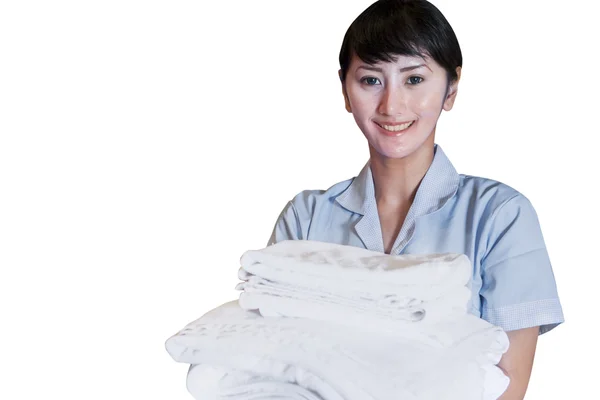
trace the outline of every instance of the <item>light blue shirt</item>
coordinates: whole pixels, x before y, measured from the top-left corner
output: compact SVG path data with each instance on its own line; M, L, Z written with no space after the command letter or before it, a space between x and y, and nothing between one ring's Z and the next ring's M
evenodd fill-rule
M419 187L390 254L458 253L466 254L474 265L470 286L472 293L470 312L507 331L531 327L540 326L540 334L545 333L564 321L554 276L535 210L527 198L507 185L488 179L458 174L440 147L436 145L434 159ZM295 196L284 208L275 225L269 245L284 240L311 240L355 246L384 253L384 247L375 197L374 186L370 167L368 162L357 177L336 184L327 190L306 190Z

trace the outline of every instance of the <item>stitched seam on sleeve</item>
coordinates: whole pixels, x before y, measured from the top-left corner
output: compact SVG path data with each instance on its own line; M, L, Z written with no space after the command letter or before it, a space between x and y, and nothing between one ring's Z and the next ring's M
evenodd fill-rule
M291 200L289 203L291 207L294 214L296 227L295 228L297 236L300 240L304 239L302 236L302 229L301 229L299 217L298 212L295 206Z
M506 200L496 208L490 217L490 231L495 223L499 213L508 203L515 199L519 197L523 197L527 201L529 201L525 196L520 193L516 193L516 194ZM486 266L486 270L511 258L517 257L528 253L533 251L537 251L541 249L546 249L543 247L510 257L497 262L489 266ZM487 259L487 255L489 254L490 248L486 248L485 256L482 261L486 261L484 260Z
M491 217L490 215L487 231L491 232L493 227L496 222L496 219L499 213L504 207L507 203L516 198L520 195L518 193L513 196L504 201L504 202L493 211ZM482 261L484 261L488 254L490 250L488 241L485 243L486 247L484 254L484 257Z
M493 324L501 327L506 330L512 330L535 326L540 326L540 335L546 333L564 322L564 317L562 307L558 298L552 298L533 301L495 308L482 307L482 318Z
M546 250L546 247L542 247L527 251L526 252L508 257L496 262L493 264L486 266L485 270L487 271L496 266L499 264L503 263L514 258L520 257L534 252L542 250Z
M518 307L522 307L538 303L552 302L560 300L556 297L550 297L552 298L533 300L533 301L517 303L516 304L498 307L482 307L482 310L489 311L504 311L504 310L513 308Z

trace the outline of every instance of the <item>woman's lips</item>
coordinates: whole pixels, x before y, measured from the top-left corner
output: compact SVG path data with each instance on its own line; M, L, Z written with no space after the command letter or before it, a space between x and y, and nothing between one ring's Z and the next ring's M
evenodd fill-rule
M398 136L404 133L408 129L410 128L415 121L408 121L410 122L398 123L381 123L375 122L375 123L385 135L392 136Z

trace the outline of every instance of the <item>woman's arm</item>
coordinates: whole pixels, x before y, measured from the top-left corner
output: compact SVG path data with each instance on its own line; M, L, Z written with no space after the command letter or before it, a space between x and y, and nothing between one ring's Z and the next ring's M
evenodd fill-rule
M533 327L506 332L510 342L509 350L503 356L498 365L510 379L510 383L506 391L498 400L520 400L524 399L532 369L539 331L539 327Z

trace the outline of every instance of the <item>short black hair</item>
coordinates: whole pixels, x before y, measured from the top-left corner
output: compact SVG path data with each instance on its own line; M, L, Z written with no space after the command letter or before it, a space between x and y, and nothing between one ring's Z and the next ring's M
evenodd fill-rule
M457 79L456 68L462 65L462 53L454 31L442 13L432 4L425 0L378 0L370 6L355 19L346 32L342 45L339 57L341 72L340 77L344 82L353 54L357 55L360 59L369 64L394 61L398 55L430 57L446 70L449 83Z

